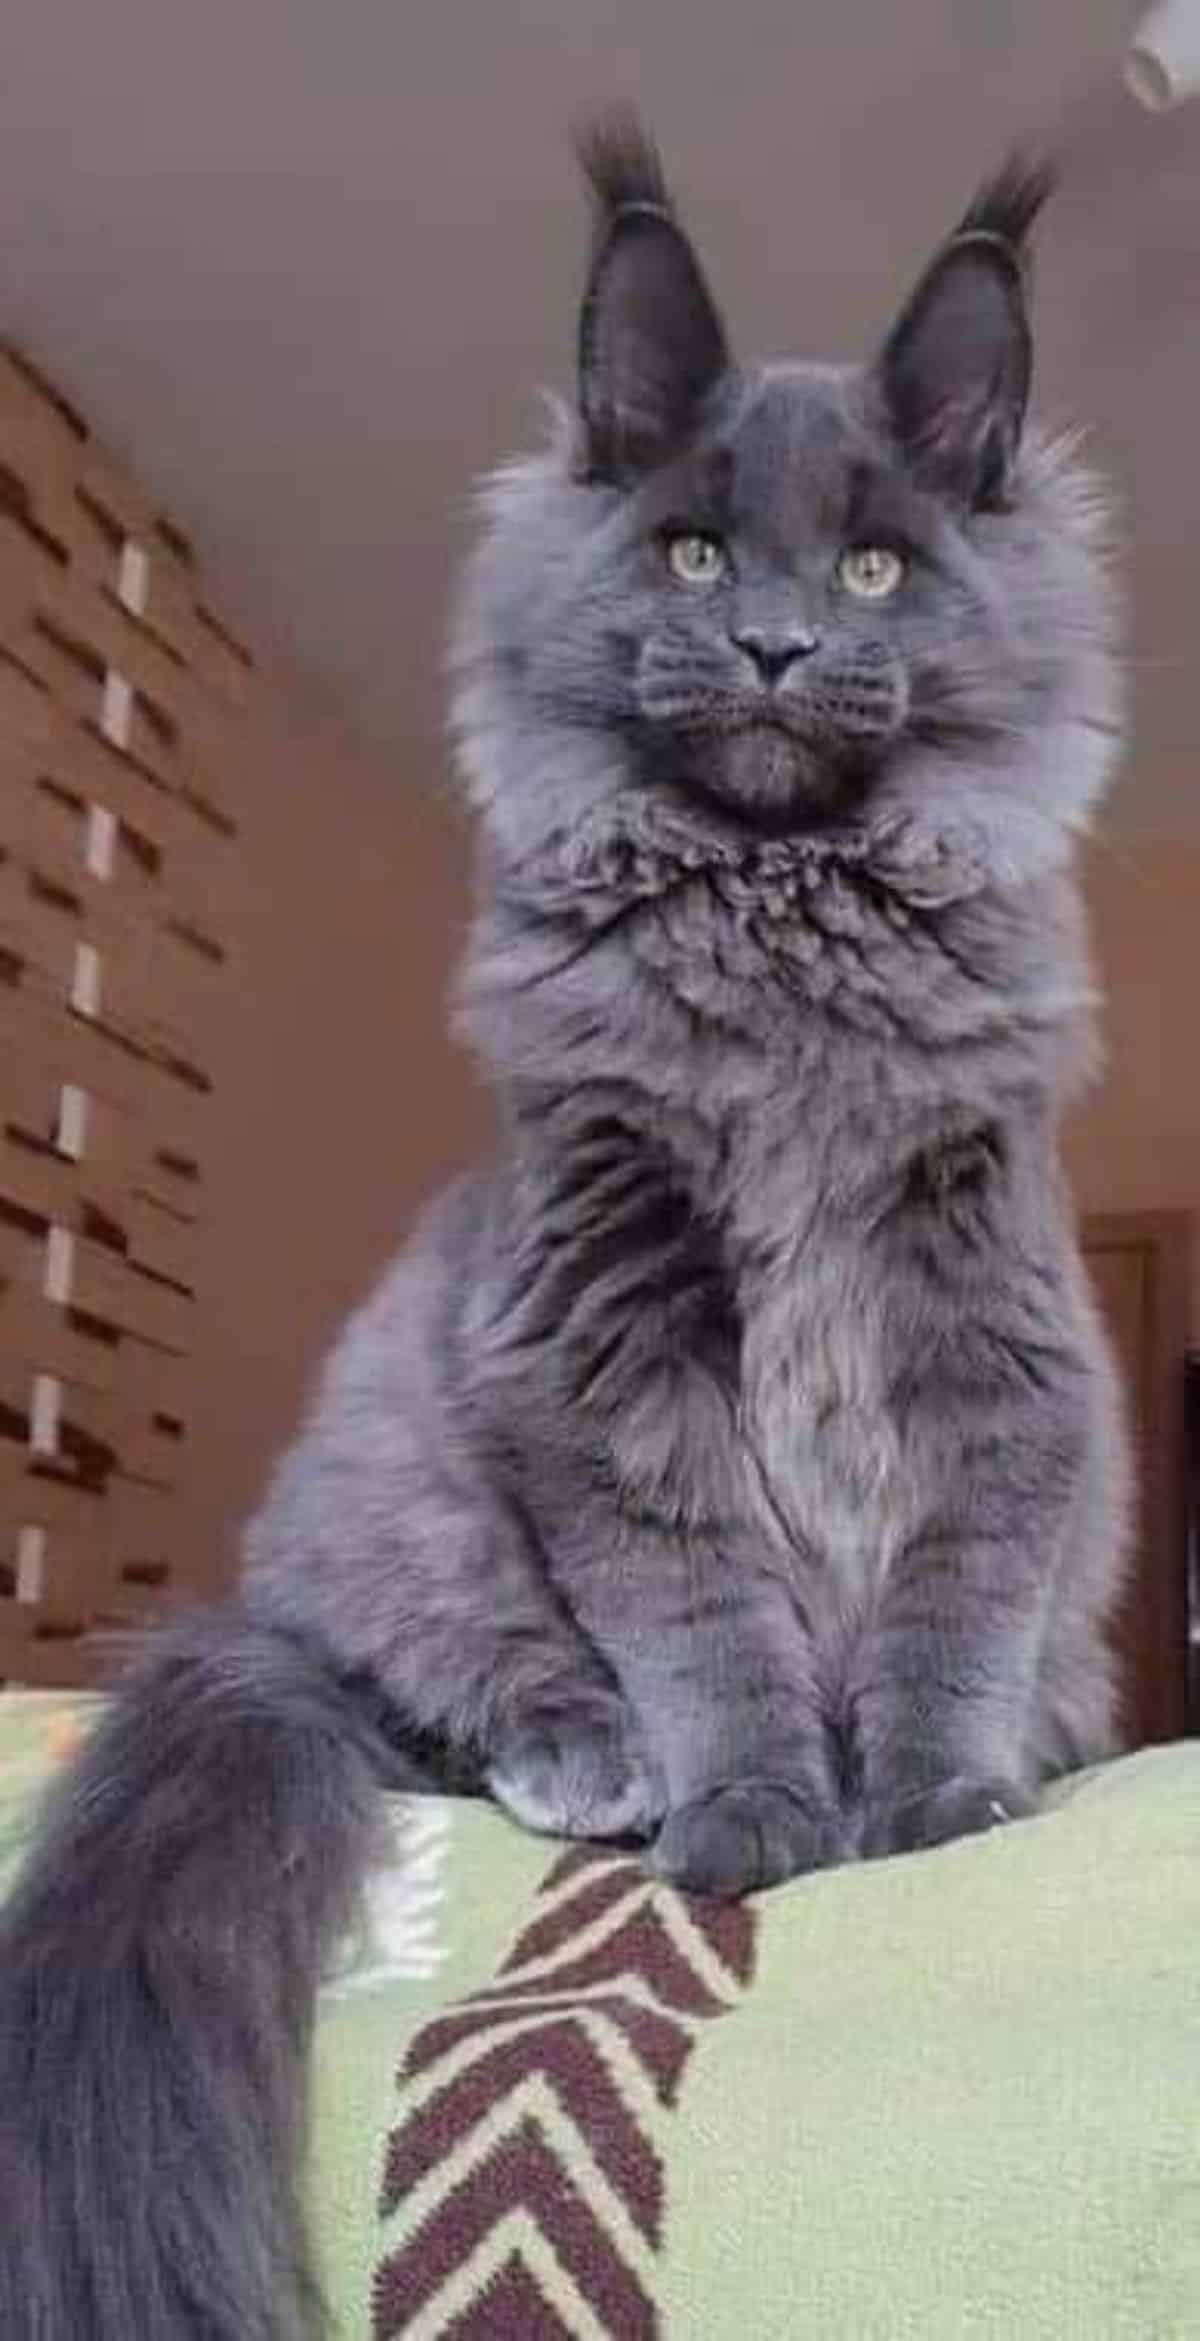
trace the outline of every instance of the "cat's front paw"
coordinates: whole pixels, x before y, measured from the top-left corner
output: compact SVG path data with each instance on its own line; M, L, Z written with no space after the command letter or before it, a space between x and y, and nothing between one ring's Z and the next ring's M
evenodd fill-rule
M669 1812L649 1857L654 1872L686 1892L723 1898L736 1898L838 1860L841 1849L836 1821L798 1789L767 1779L752 1779L713 1790Z
M591 1697L574 1706L569 1700L531 1712L509 1732L487 1770L488 1792L520 1823L536 1833L593 1839L649 1838L662 1815L664 1798L641 1751L633 1718L617 1695L610 1698Z
M1035 1801L1016 1783L1000 1777L978 1779L961 1776L868 1806L861 1850L868 1859L932 1848L963 1836L981 1833L1031 1815L1036 1809Z

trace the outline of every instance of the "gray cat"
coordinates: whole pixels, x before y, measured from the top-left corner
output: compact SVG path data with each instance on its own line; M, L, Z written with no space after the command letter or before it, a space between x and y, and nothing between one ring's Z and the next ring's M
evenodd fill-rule
M321 2324L294 2197L313 1986L370 1844L378 1780L484 1787L533 1829L641 1840L657 1873L689 1889L736 1895L839 1860L920 1848L1030 1812L1041 1779L1114 1746L1114 1677L1103 1631L1119 1576L1127 1474L1114 1378L1086 1288L1055 1148L1061 1104L1087 1064L1093 1003L1071 852L1112 763L1120 729L1095 496L1069 456L1022 429L1030 367L1023 250L1047 181L1014 165L978 197L867 366L739 366L644 138L610 122L585 145L598 222L582 320L579 400L548 451L493 483L456 645L455 724L482 849L460 1016L494 1083L499 1137L492 1165L444 1197L336 1348L307 1423L248 1534L242 1605L175 1632L113 1709L51 1815L0 1940L0 2328L14 2341L295 2341Z

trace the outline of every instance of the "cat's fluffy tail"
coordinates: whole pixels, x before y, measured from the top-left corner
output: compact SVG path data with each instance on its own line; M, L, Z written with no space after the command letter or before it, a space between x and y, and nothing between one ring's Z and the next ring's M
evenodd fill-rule
M0 1918L0 2329L5 2341L307 2341L324 2329L295 2191L304 2135L308 2043L321 1964L349 1916L371 1843L388 1749L337 1682L302 1644L226 1611L174 1631L112 1707L55 1799L24 1876Z

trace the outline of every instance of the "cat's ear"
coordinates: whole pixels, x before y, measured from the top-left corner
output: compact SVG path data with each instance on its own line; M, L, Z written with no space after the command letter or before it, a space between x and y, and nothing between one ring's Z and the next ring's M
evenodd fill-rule
M690 244L674 215L656 151L632 117L622 113L591 122L578 136L578 151L596 201L596 235L579 331L579 405L583 434L583 470L592 478L626 485L665 460L686 438L706 397L728 366L729 356L723 327Z
M980 510L1004 504L1021 435L1032 369L1032 344L1026 304L1028 234L1054 180L1046 163L1016 156L980 192L962 222L922 276L886 341L877 371L891 428L921 478L933 488Z

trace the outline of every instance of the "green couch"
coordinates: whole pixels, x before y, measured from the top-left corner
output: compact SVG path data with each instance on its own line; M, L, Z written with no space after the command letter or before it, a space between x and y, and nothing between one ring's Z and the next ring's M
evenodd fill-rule
M486 1807L439 1800L393 1808L394 1864L371 1878L360 1931L329 1978L319 2019L311 2203L341 2341L707 2341L1197 2341L1200 2336L1200 1741L1146 1752L1065 1785L1038 1819L928 1855L820 1875L739 1907L686 1904L621 1855L530 1839ZM10 1874L38 1790L86 1723L94 1703L68 1695L5 1693L0 1699L0 1860Z

